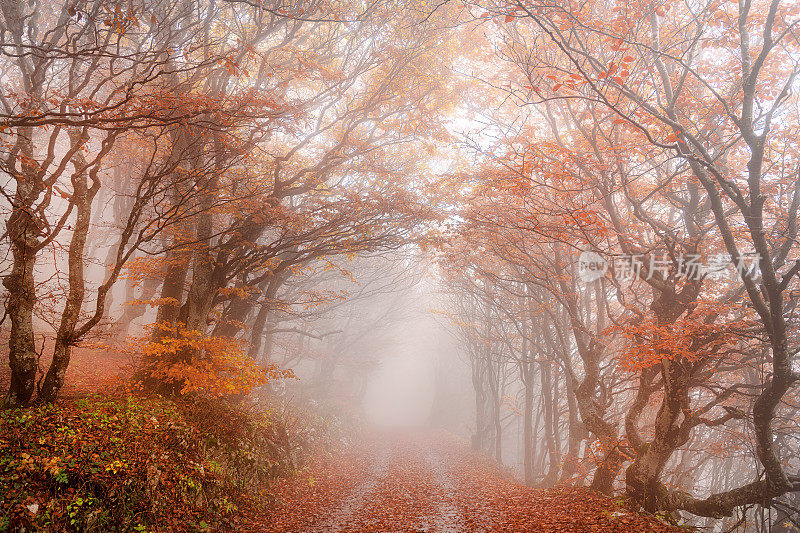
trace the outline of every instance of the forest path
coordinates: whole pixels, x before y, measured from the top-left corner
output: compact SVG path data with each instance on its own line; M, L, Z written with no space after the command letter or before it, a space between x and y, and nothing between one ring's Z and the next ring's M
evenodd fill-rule
M366 443L351 456L339 457L329 462L324 472L316 472L313 483L306 490L296 484L280 496L282 504L278 506L269 526L261 525L260 531L294 531L308 533L339 532L439 532L443 533L509 531L527 532L596 531L630 532L635 531L679 531L648 516L630 512L615 501L581 489L540 490L522 486L489 460L471 451L457 439L444 435L383 435Z
M400 440L382 440L368 455L372 463L361 476L358 483L342 501L328 509L329 516L303 529L307 533L318 533L334 531L408 531L454 533L465 531L489 530L486 528L466 528L464 522L463 501L459 501L455 484L445 458L439 450L424 445L422 441L404 439ZM470 502L476 508L480 508L480 502Z

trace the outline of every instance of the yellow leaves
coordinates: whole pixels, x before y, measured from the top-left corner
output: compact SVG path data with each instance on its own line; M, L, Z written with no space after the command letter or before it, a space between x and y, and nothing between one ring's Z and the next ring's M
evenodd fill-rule
M223 287L218 290L219 293L227 299L230 299L234 297L245 299L249 298L250 293L257 289L253 287Z
M57 456L42 460L42 468L45 472L50 473L53 477L59 474L61 470L59 465L61 458Z
M167 306L171 306L176 308L180 306L178 300L172 297L165 297L163 298L156 298L148 300L134 300L126 302L124 305L147 305L153 307Z
M105 466L106 473L111 473L116 474L123 469L125 465L121 460L115 460L109 464Z
M129 260L125 269L125 277L135 284L138 284L154 274L159 274L164 267L164 261L161 257L145 256L141 256Z

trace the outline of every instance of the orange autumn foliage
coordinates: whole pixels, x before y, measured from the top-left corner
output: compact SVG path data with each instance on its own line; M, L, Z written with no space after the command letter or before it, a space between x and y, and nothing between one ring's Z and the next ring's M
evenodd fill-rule
M166 383L180 383L180 394L193 394L209 397L219 397L246 394L271 380L296 378L291 369L282 370L274 362L266 365L259 364L247 355L247 345L239 340L221 336L208 335L199 331L161 325L160 329L169 329L169 335L162 335L156 340L151 340L144 345L142 349L145 361L150 361L149 367L150 375ZM195 354L186 358L185 354Z
M707 313L697 311L693 313L685 315L666 325L658 325L651 314L643 319L613 326L607 329L605 334L609 336L618 336L628 342L617 358L622 368L632 372L636 372L659 364L664 359L681 360L693 362L729 352L741 341L741 329L733 324L706 322Z

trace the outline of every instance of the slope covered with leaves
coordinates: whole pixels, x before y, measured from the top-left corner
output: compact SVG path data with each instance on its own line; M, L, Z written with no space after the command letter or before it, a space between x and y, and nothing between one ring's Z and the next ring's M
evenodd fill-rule
M291 439L281 418L268 412L251 411L222 402L178 402L132 396L112 398L96 395L51 405L0 412L0 517L0 530L81 531L178 531L237 530L246 527L250 517L263 515L271 504L269 482L278 477L296 474L301 467L300 444Z

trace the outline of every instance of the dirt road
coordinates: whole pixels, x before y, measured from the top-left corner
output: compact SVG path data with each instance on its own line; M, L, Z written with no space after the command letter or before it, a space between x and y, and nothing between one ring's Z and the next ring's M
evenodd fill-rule
M266 530L312 533L333 532L467 532L512 531L550 532L573 531L658 532L679 531L649 516L631 512L612 499L600 496L583 489L566 488L549 490L533 489L522 486L488 460L472 452L456 439L445 436L394 436L371 440L351 455L331 458L325 469L284 488L282 496Z

